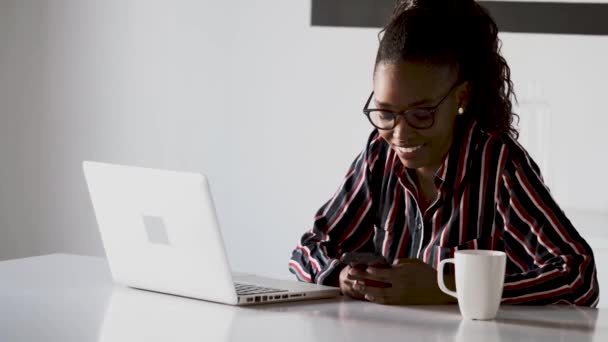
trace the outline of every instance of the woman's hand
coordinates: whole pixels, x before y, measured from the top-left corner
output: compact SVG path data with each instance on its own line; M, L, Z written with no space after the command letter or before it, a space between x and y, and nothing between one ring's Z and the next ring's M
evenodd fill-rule
M437 284L436 271L425 263L417 259L405 259L400 261L388 268L368 267L364 270L350 269L344 282L352 285L352 291L362 296L368 301L380 304L413 305L436 304L447 304L456 303L456 299L441 292ZM449 276L445 280L449 287L454 287L453 277ZM378 282L390 284L386 287L370 286Z
M364 299L364 294L359 291L354 289L353 286L355 282L349 276L349 274L356 269L348 265L340 272L339 277L339 286L342 294L356 299Z

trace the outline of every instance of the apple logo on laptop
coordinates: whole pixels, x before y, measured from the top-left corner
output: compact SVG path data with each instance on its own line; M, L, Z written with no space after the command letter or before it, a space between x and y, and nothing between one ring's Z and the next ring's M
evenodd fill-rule
M155 244L159 244L170 245L167 232L166 226L162 217L156 216L144 215L142 216L147 236L149 242Z

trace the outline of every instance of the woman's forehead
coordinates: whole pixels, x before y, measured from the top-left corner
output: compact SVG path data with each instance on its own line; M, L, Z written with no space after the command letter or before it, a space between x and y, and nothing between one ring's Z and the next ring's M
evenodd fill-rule
M422 105L426 102L431 102L435 100L453 84L457 77L457 71L455 67L447 64L440 65L418 62L403 62L396 64L391 64L381 63L376 68L374 76L374 98L377 103L389 104L395 107L406 107L418 105Z

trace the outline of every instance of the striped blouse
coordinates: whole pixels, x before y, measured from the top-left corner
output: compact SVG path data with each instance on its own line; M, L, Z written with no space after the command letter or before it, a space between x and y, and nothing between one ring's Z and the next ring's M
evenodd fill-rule
M423 213L417 203L418 191L415 180L415 171L404 167L390 145L374 131L370 136L366 147L354 161L335 195L317 211L312 229L305 233L292 254L288 269L301 281L337 286L340 271L346 266L338 258L345 252L372 252L383 255L390 263L396 259L417 258L437 269L438 262L446 258L451 258L456 250L473 249L500 250L506 252L507 258L503 303L514 304L569 304L595 306L599 299L599 289L592 250L576 230L552 197L542 178L538 167L522 146L506 134L490 134L481 129L476 122L457 122L452 146L436 174L435 181L439 196Z

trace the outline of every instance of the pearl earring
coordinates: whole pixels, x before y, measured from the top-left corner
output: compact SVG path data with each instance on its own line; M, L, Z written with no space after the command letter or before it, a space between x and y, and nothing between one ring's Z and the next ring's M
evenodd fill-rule
M464 114L464 109L463 107L459 107L458 110L458 114L460 115Z

